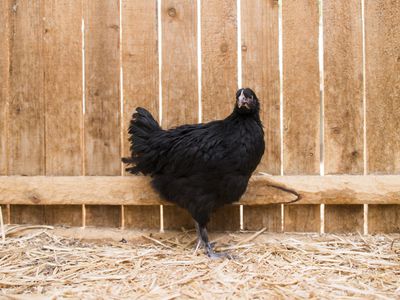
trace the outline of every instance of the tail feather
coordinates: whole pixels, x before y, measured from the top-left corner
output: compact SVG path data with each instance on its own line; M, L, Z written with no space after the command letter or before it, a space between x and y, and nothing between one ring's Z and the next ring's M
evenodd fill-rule
M122 162L129 165L125 171L135 174L141 173L145 174L151 173L155 166L156 159L150 145L149 140L154 133L162 130L158 123L146 109L138 107L132 117L128 131L129 135L131 157L126 157L122 158Z

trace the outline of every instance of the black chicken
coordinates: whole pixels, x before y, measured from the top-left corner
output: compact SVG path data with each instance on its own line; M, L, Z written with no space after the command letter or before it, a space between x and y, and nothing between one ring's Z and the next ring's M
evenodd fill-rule
M225 256L225 253L215 253L209 241L206 226L210 218L210 214L217 208L239 200L246 190L250 176L259 163L264 152L263 128L259 115L260 105L255 93L249 88L237 90L236 101L233 112L223 120L213 121L205 124L185 125L164 131L145 108L137 108L131 120L129 130L131 146L131 157L123 158L123 162L132 166L125 169L132 174L142 173L152 177L152 187L166 200L172 202L189 211L195 222L199 243L203 244L209 257L216 257Z

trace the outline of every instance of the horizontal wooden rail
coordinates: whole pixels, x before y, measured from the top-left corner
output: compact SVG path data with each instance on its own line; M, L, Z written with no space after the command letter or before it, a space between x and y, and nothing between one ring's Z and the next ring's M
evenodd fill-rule
M0 176L0 204L67 205L77 204L100 205L169 205L169 203L161 200L157 194L151 188L148 177L138 176L56 176L52 177L40 176ZM319 204L400 204L400 175L370 176L268 176L260 175L252 177L248 188L240 203L246 205L260 205L276 203Z

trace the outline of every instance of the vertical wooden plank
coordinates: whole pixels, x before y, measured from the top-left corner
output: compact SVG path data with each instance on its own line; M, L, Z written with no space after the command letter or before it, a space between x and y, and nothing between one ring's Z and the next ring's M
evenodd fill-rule
M248 206L244 206L243 213L243 226L245 230L260 230L265 227L266 231L275 232L281 232L281 204L270 204L272 205Z
M97 1L84 1L83 11L85 26L85 96L84 133L84 163L85 175L121 175L121 158L120 105L120 12L119 1L115 0L109 1L99 0ZM86 206L86 226L97 226L116 227L120 226L120 206Z
M197 4L196 0L163 0L161 8L162 46L162 124L164 128L168 128L184 124L193 123L198 123L198 96L197 41ZM179 229L183 226L190 224L187 212L182 210L175 206L171 207L165 206L163 220L165 229Z
M324 0L323 5L324 54L324 165L326 174L364 174L363 153L364 142L363 137L363 79L362 34L362 13L360 0L342 1ZM330 205L325 207L325 232L349 232L362 231L363 214L362 206L344 205Z
M264 137L266 144L265 152L262 160L258 168L261 171L276 175L280 174L281 166L280 127L280 96L279 61L278 2L274 0L243 0L241 4L242 60L243 86L252 88L256 93L261 102L261 117L264 127Z
M82 20L82 0L71 1L65 0L60 1L48 0L44 9L44 62L45 84L44 94L46 105L46 175L82 175L81 129L82 107L82 36L81 32Z
M128 136L128 129L130 120L133 112L139 106L146 108L158 119L159 103L158 49L157 44L157 1L141 0L122 0L122 50L123 86L123 103L122 146L123 156L130 156ZM160 211L159 206L143 207L133 206L125 207L125 227L130 228L160 228ZM123 175L128 175L125 171Z
M161 13L162 23L162 106L163 111L162 122L164 128L168 128L186 123L195 123L198 121L197 54L197 30L196 26L197 18L197 6L195 0L163 0Z
M279 10L278 1L272 0L243 0L241 3L241 36L242 58L242 72L243 86L252 88L256 93L261 103L261 117L264 127L264 137L266 146L263 158L257 169L260 171L275 175L279 175L281 170L281 151L280 128L280 89L279 66L279 28L278 19ZM255 230L266 227L268 231L281 231L281 209L280 205L267 206L248 206L244 207L243 214L244 228L251 230Z
M80 205L45 205L44 208L44 224L52 225L73 226L82 226L82 209Z
M284 210L284 231L289 232L318 232L320 227L320 205L285 205Z
M284 136L283 163L285 175L308 174L319 174L320 153L319 149L320 137L320 112L318 46L318 24L319 20L318 1L312 0L301 0L299 1L283 1L282 11L283 49L283 88Z
M213 120L224 118L232 112L235 101L235 97L237 88L237 15L236 0L203 0L201 3L201 39L202 61L202 121L207 122Z
M115 0L109 1L100 0L96 1L84 1L85 36L85 119L84 123L85 135L85 175L120 175L121 166L120 159L120 96L119 92L120 82L119 21L119 1Z
M116 205L85 205L86 211L86 226L109 227L120 227L121 213L120 206Z
M325 205L325 233L334 233L363 232L363 205Z
M4 224L8 224L9 222L9 211L7 205L0 205L1 207L2 216L3 218L3 222Z
M363 174L363 100L362 33L361 0L343 1L325 0L323 4L324 40L324 99L325 131L324 144L325 154L324 158L326 174Z
M155 229L160 227L160 210L159 206L143 206L132 205L128 206L124 206L124 210L125 228L144 229Z
M227 205L220 208L215 211L211 216L210 221L207 227L211 231L236 231L240 230L240 209L239 205Z
M43 175L45 170L44 128L45 116L43 90L43 53L42 49L43 29L43 1L19 1L11 7L10 44L10 82L9 115L8 119L13 121L8 123L8 136L12 137L7 141L8 149L8 171L9 175Z
M182 227L186 229L193 229L195 224L193 219L189 213L189 212L177 206L164 206L163 210L164 222L164 227L165 229L176 230L180 230Z
M123 155L130 155L129 149L128 134L127 132L132 114L138 106L143 107L150 111L155 118L158 119L159 103L158 53L157 42L157 2L145 0L122 0L122 55L123 77L123 106L124 110L123 121Z
M367 110L366 115L367 137L367 165L368 173L375 174L400 174L400 74L400 6L398 1L366 0L365 5L366 80L366 94Z
M201 84L202 96L201 102L202 112L202 121L207 122L218 119L222 119L229 115L233 109L237 87L237 11L236 0L206 0L201 2L201 22L202 80ZM236 230L240 229L240 214L238 206L224 206L217 210L211 217L210 223L208 225L208 230Z
M45 214L44 205L11 205L10 213L11 217L11 224L25 224L40 225L45 223Z
M368 230L370 234L379 233L400 233L400 205L368 205Z
M302 0L298 1L282 1L283 82L283 169L284 175L309 174L319 174L320 154L320 99L318 53L318 32L319 14L318 1L312 0ZM320 224L319 205L311 205L305 206L296 205L284 207L284 231L318 231Z
M9 42L10 38L9 33L10 26L9 21L9 16L10 10L8 1L2 1L0 4L0 24L3 24L0 27L0 38L2 42L0 45L0 78L2 78L0 82L0 175L6 175L7 173L7 112L8 105L9 85Z

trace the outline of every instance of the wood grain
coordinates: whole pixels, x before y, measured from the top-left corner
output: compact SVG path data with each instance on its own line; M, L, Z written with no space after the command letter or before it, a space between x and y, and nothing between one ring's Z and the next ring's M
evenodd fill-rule
M11 212L10 219L12 224L24 224L47 225L70 226L82 226L82 211L80 205L15 205L11 205Z
M122 140L122 157L130 155L128 136L128 132L129 124L132 114L138 106L143 107L151 112L155 119L159 119L159 81L157 35L157 1L139 0L122 0L122 49L123 83L123 121L121 130L123 131ZM126 227L149 228L159 228L160 224L160 210L158 206L152 208L148 207L127 207L125 214ZM124 176L130 173L123 171Z
M320 205L285 205L284 210L284 232L319 232L320 228Z
M207 122L218 119L222 119L229 115L232 111L234 106L237 87L237 15L236 0L203 0L201 3L201 39L202 61L202 121Z
M41 224L64 226L69 226L82 227L82 210L80 205L45 205L44 208L44 223Z
M318 50L318 2L313 0L301 0L299 1L283 1L282 12L283 48L283 97L284 131L283 166L285 175L319 174L320 152L319 148L320 138L320 106L319 83Z
M44 38L43 53L45 78L44 87L44 94L46 106L46 125L45 129L46 135L45 139L46 149L46 175L82 175L81 127L82 119L82 35L81 31L82 23L82 1L78 0L71 1L65 0L60 1L52 0L46 2L44 10Z
M10 26L9 13L10 15L9 2L7 1L2 1L0 4L0 24L3 24L0 27L0 37L1 41L0 48L0 79L1 77L0 86L0 175L7 175L7 159L8 161L7 152L7 117L9 89L9 72L10 60L9 54Z
M121 171L120 154L120 96L119 92L120 84L119 21L119 1L102 1L85 1L84 8L85 34L85 94L86 108L84 124L85 136L85 175L119 175Z
M125 216L124 214L125 224L125 228L146 229L160 229L160 210L159 206L152 205L150 206L136 206L138 205L132 206L128 205L124 207Z
M243 0L241 4L242 60L242 71L243 87L249 87L254 90L261 103L261 117L264 127L264 137L266 146L263 158L257 170L274 175L279 175L281 170L280 111L280 98L279 57L278 9L278 2L274 0Z
M329 0L323 2L324 56L324 166L326 174L364 174L364 162L363 158L364 144L363 111L363 79L362 34L362 13L360 0L344 1L337 1ZM363 208L359 206L332 205L325 208L325 232L362 232Z
M164 206L163 208L164 224L164 229L167 230L181 230L181 228L190 229L194 229L195 227L194 228L195 223L189 212L182 208L175 206Z
M207 122L227 117L232 111L234 106L237 87L237 13L236 0L206 0L201 2L201 50L202 54L201 61L202 74L201 83L202 97L201 101L202 113L202 122ZM213 216L208 226L209 230L232 230L240 228L240 219L237 215L239 209L227 206L219 209Z
M162 22L162 104L163 115L162 118L162 124L165 129L186 123L194 123L198 122L198 117L197 48L197 30L196 26L197 14L197 6L195 0L163 0L161 14Z
M363 205L325 205L325 233L341 233L356 232L363 233Z
M400 205L368 205L368 231L370 234L381 233L400 233Z
M8 136L12 137L7 141L8 149L8 175L39 175L45 173L45 147L44 140L45 116L43 86L44 82L42 41L43 37L43 0L38 1L20 1L12 7L10 18L10 85L9 112L8 120L13 120L8 123Z
M361 0L343 1L328 0L323 2L324 42L324 114L325 118L324 129L324 161L326 174L363 174L363 76Z
M261 117L264 127L264 138L266 145L263 158L257 170L275 175L279 175L281 171L281 150L280 127L280 89L279 66L279 28L278 19L279 9L278 2L274 0L243 0L241 3L241 36L242 58L242 79L244 87L249 87L254 90L261 103ZM268 231L281 231L281 209L280 205L273 205L269 206L246 206L243 211L244 215L244 227L250 230L258 230L266 227Z
M164 0L161 7L162 37L162 124L164 128L174 127L179 125L197 123L199 119L198 98L197 33L197 0ZM164 209L164 226L166 229L179 227L189 225L188 214L177 207Z
M269 205L262 205L248 206L244 206L243 211L243 224L244 230L260 230L265 227L266 231L273 232L282 232L281 225L281 204L271 204Z
M283 90L283 174L287 175L314 174L320 174L320 102L319 79L318 48L318 24L319 20L318 1L310 0L302 0L298 1L282 1L282 8ZM309 218L318 212L320 207L308 206L285 208L285 228L288 227L292 231L318 231L319 218Z
M44 205L39 205L35 206L29 205L11 205L10 210L10 218L11 224L22 224L43 225L45 222L45 214Z
M7 205L0 205L1 209L2 216L3 218L3 222L4 224L8 224L9 222L9 211Z
M365 5L366 80L366 92L367 110L366 114L367 136L367 165L368 173L375 174L400 174L400 168L400 75L400 6L398 1L366 0Z
M151 112L155 119L159 119L159 98L158 87L159 89L157 34L157 2L145 0L122 0L122 52L124 113L123 118L123 155L129 155L128 129L132 114L138 106L143 107Z
M121 211L120 206L116 205L86 205L86 226L106 227L110 227L117 228L121 226Z
M237 205L226 205L216 210L211 216L210 221L207 227L210 231L236 231L240 230L240 207Z
M48 204L54 205L58 204L137 205L170 205L170 203L161 200L151 187L149 178L142 176L89 176L85 177L75 176L34 176L30 177L22 176L1 176L0 181L0 204L29 204L33 205ZM254 176L251 180L248 188L239 203L245 205L258 205L288 203L292 202L292 206L310 204L400 204L400 176L396 175L374 176L344 176ZM292 192L284 192L281 188L294 190L301 198L298 202L293 202L297 197Z

